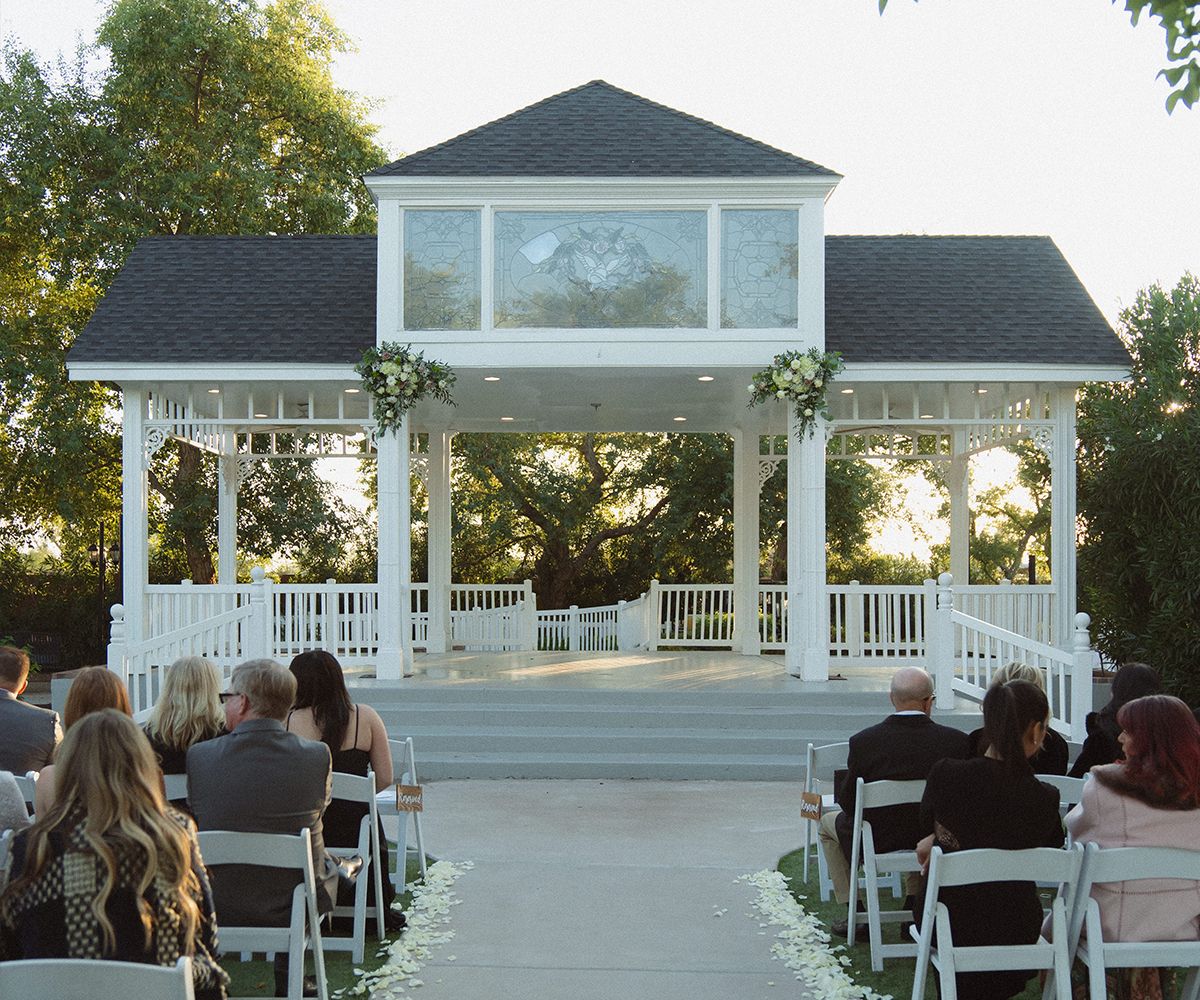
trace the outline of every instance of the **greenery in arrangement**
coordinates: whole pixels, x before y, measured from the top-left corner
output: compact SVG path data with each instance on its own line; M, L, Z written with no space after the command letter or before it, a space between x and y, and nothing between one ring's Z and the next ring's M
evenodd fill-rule
M824 353L814 346L806 351L788 351L775 356L773 364L755 374L748 390L751 395L750 407L774 399L785 400L792 404L802 435L811 433L818 418L830 420L826 403L826 394L831 381L843 368L840 351Z
M360 363L354 369L362 378L364 388L373 395L378 429L396 431L400 426L402 416L408 409L427 396L454 406L450 392L457 378L451 369L442 362L426 361L423 352L413 352L411 343L405 346L386 342L364 352Z
M1083 528L1079 560L1082 609L1092 614L1092 642L1112 661L1142 660L1156 666L1171 691L1194 705L1200 698L1200 627L1194 614L1200 591L1200 448L1200 279L1187 273L1171 291L1155 285L1139 293L1135 302L1121 313L1119 333L1133 357L1129 382L1087 385L1080 392L1078 432L1079 512Z

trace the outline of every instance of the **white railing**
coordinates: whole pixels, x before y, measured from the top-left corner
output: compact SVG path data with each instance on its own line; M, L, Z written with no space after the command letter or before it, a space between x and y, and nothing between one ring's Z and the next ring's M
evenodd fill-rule
M663 584L653 580L651 594L657 609L657 639L651 638L659 645L674 645L692 647L728 647L732 645L734 591L732 585Z
M618 639L619 611L624 602L620 604L582 609L575 605L567 609L537 611L537 649L548 651L614 651L619 648Z
M907 586L863 586L852 580L850 584L826 586L830 602L831 656L876 662L882 660L912 660L926 655L926 608L932 608L934 599L933 580L928 580L924 589Z
M972 617L1050 645L1056 644L1053 628L1055 605L1054 587L1047 585L1013 585L1012 581L1003 580L996 586L954 586L956 609Z
M329 582L322 585L268 585L265 590L271 602L272 620L272 657L284 663L306 650L321 649L330 652L343 664L351 664L373 659L377 649L378 586L371 584L340 584Z
M771 585L758 587L758 625L760 646L764 649L785 649L787 641L787 585Z
M500 584L478 585L451 584L449 588L451 631L454 644L462 644L469 650L529 649L537 637L536 604L530 583L520 584Z
M1086 737L1085 719L1092 705L1092 677L1096 654L1090 649L1089 616L1077 613L1072 649L1063 650L967 614L956 608L957 588L953 589L950 574L942 574L937 583L937 605L930 641L939 708L952 708L955 692L982 702L994 671L1011 661L1025 662L1042 670L1047 695L1050 702L1052 726L1071 740L1081 741Z

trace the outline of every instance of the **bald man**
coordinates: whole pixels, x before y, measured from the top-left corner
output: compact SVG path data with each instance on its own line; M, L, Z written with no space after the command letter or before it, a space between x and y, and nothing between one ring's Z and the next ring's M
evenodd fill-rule
M934 690L932 677L919 667L905 667L892 677L890 696L895 714L849 738L847 773L834 792L840 810L823 814L819 824L819 837L837 902L847 906L850 896L849 858L852 846L857 779L861 776L865 781L925 779L934 764L944 758L964 759L970 755L967 733L931 721ZM914 803L868 810L863 818L871 823L877 853L913 849L923 835L918 822L919 805ZM847 933L847 919L834 920L831 931L844 937ZM865 925L858 932L865 935Z

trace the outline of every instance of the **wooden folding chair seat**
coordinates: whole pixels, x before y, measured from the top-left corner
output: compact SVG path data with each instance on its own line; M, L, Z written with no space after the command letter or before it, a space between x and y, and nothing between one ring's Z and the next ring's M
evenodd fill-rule
M1145 968L1152 967L1187 968L1188 972L1180 1000L1197 1000L1200 995L1200 940L1123 942L1105 940L1098 902L1090 896L1093 884L1164 878L1200 880L1200 852L1173 848L1134 847L1101 849L1091 842L1086 847L1079 894L1071 929L1076 947L1075 956L1085 963L1089 970L1089 989L1092 1000L1107 1000L1106 971L1113 968Z
M890 873L894 898L901 897L900 874L921 870L915 849L880 853L875 850L873 830L869 821L864 820L865 810L897 805L919 803L924 794L925 780L864 782L861 777L857 779L855 810L850 868L852 881L856 878L860 859L865 874L866 917L869 934L872 971L882 971L885 958L915 956L917 945L908 941L884 945L882 941L882 924L911 922L913 918L910 910L881 911L879 903L880 872ZM856 909L855 893L850 900L847 941L854 942L857 923L863 917Z
M351 951L354 963L361 963L364 958L368 887L374 881L376 928L377 938L382 941L386 935L382 882L382 867L374 773L369 769L366 777L335 771L332 776L332 799L366 804L369 810L360 823L357 845L352 847L338 847L326 845L326 852L338 857L359 856L364 861L355 882L355 901L353 906L334 905L331 917L353 917L353 929L350 937L325 934L322 939L325 950Z
M201 831L198 836L201 855L206 865L241 864L299 870L303 876L293 893L290 923L286 926L231 926L219 922L219 939L223 952L289 953L288 1000L302 1000L305 950L310 944L314 958L319 999L329 1000L312 859L310 830L304 828L296 835L223 831ZM307 915L308 933L304 930Z
M16 960L0 963L0 996L16 998L52 997L56 1000L138 1000L151 997L157 1000L194 1000L191 957L181 956L173 967L110 960L57 958Z
M804 792L812 794L820 793L822 798L822 813L836 807L832 787L835 770L846 767L849 749L848 741L820 746L809 743L807 747ZM832 893L832 886L823 852L817 842L817 863L820 897L822 901L828 901ZM802 817L804 832L804 879L807 884L809 876L809 865L812 846L815 840L816 822ZM821 789L826 781L831 791L825 792Z
M912 1000L924 1000L927 972L931 960L939 973L941 1000L957 1000L955 974L969 972L1042 969L1052 970L1045 983L1044 998L1055 994L1058 1000L1071 1000L1070 970L1071 954L1068 914L1073 911L1079 888L1079 876L1084 853L1080 849L1038 848L1019 850L981 849L943 853L939 846L932 847L924 909L918 941ZM956 946L949 909L937 897L943 887L1005 881L1044 882L1063 886L1051 909L1052 942L1040 936L1035 943L1012 945ZM936 928L937 948L932 946Z
M426 876L426 858L422 837L421 813L399 811L397 842L394 851L389 848L389 857L395 860L394 884L397 894L405 892L408 823L408 817L412 817L416 850L419 860L422 878ZM399 775L396 783L414 786L419 785L412 737L388 740L392 755L394 774ZM394 790L386 794L394 795Z

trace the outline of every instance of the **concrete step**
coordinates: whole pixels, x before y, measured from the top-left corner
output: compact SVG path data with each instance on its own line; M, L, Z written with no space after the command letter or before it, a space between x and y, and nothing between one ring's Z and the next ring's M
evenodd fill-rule
M886 716L888 703L877 692L827 691L787 692L553 689L498 687L394 687L352 688L352 696L378 709L391 736L413 736L421 781L448 778L543 778L802 781L807 743L839 742ZM938 714L939 721L968 731L982 725L977 706L963 701L955 712Z

